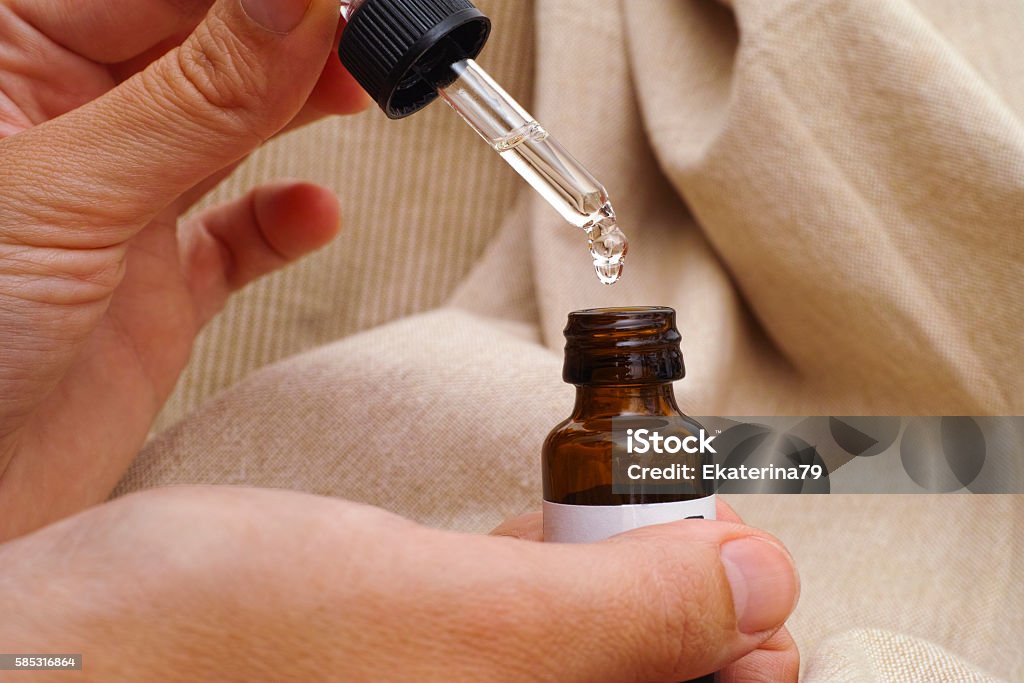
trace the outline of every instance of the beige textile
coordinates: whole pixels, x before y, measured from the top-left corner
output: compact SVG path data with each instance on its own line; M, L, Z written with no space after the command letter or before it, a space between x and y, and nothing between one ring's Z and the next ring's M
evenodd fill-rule
M477 532L539 503L539 442L571 406L572 390L560 383L561 330L567 311L594 305L667 304L678 309L689 373L676 389L683 410L695 414L1019 414L1024 408L1024 57L1024 3L1015 0L733 0L729 7L709 0L480 0L495 21L494 39L480 61L609 187L632 247L625 281L613 288L600 287L592 273L582 235L566 225L441 104L403 122L388 122L377 112L320 124L267 146L216 194L221 200L272 176L300 176L336 187L346 208L345 237L319 255L241 294L198 340L193 361L160 421L161 429L127 475L118 492L172 483L235 483L300 489L378 504L429 524ZM1024 500L1015 497L924 496L739 497L731 500L750 522L776 533L792 548L803 574L804 594L790 625L805 656L806 681L947 681L1024 680Z
M842 682L881 683L889 681L956 681L962 683L987 683L994 680L941 648L932 644L881 630L857 630L830 639L820 647L807 669L807 680L838 683Z

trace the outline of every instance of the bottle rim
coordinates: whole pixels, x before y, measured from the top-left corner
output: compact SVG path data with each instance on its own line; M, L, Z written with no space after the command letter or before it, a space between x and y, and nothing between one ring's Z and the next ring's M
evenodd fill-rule
M564 332L566 340L563 378L566 382L577 385L619 385L670 382L685 377L685 367L680 346L681 336L676 327L676 311L666 306L630 307L586 309L570 313Z

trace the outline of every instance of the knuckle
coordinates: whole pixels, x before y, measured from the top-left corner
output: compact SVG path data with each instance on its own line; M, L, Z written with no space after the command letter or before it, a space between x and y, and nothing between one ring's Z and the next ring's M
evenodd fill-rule
M260 72L255 54L222 20L211 18L175 51L176 58L165 61L172 71L167 80L180 104L192 114L203 116L220 125L230 125L234 130L238 123L248 124L268 95L266 86L258 76Z
M681 671L693 670L694 664L705 657L723 637L717 606L713 601L715 578L705 564L682 560L677 552L666 548L654 550L641 561L642 565L635 573L634 598L641 601L641 613L644 617L633 622L636 631L635 637L644 644L642 659L636 663L637 668L653 679L669 678Z

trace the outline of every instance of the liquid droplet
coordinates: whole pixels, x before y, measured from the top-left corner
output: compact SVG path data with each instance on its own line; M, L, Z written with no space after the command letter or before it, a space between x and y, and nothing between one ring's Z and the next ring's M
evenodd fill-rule
M609 263L595 260L595 269L601 283L607 285L613 285L620 279L625 265L621 263Z
M621 277L624 267L624 261L628 251L628 242L625 235L618 226L609 205L607 215L590 226L586 228L590 250L594 260L595 269L600 280L603 284L610 285L615 284Z

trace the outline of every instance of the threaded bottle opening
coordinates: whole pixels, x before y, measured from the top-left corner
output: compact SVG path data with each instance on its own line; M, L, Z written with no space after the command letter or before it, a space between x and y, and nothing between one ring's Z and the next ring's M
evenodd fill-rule
M676 327L676 312L668 307L616 308L590 309L570 313L564 333L566 340L563 379L568 383L576 385L622 385L671 382L685 377L683 356L680 348L681 336Z

